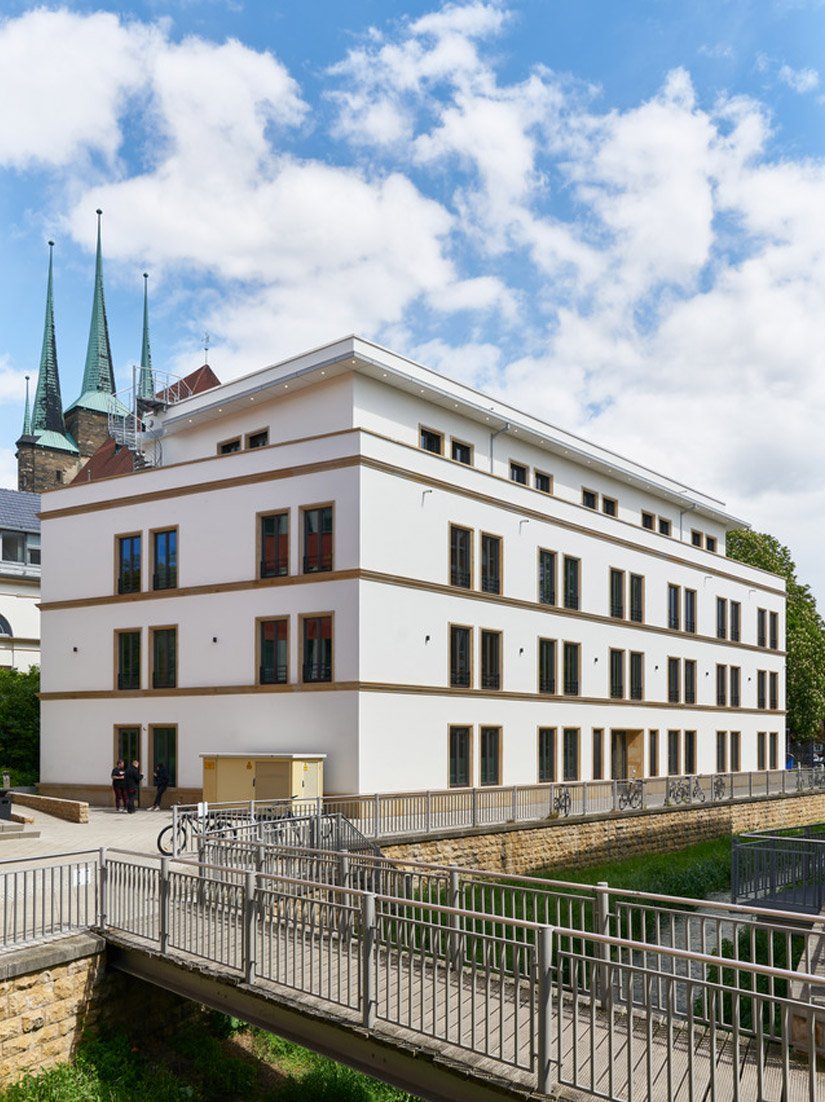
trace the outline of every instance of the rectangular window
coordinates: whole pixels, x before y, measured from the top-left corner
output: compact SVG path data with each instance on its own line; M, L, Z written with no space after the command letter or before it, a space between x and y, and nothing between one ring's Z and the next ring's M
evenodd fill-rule
M681 772L681 751L680 753L681 732L677 730L668 730L668 774L673 775L679 775Z
M269 442L268 430L261 430L248 435L246 439L246 448L253 449L267 446Z
M587 508L595 510L597 507L598 495L593 491L583 488L582 491L582 505Z
M501 784L501 729L497 727L480 727L480 786L497 786Z
M716 773L724 773L728 772L727 765L727 732L723 731L716 731Z
M289 573L289 516L287 512L260 517L260 531L261 549L260 578L283 576Z
M696 530L691 530L691 542L693 546L699 547L703 547L703 532Z
M610 696L613 699L624 699L624 650L610 649L609 656Z
M118 690L140 689L141 685L140 653L141 639L141 630L121 631L116 633L117 656L117 686Z
M580 647L578 643L564 642L563 654L564 695L579 695L579 669Z
M640 575L631 573L629 577L629 604L630 620L637 623L644 623L644 577Z
M127 763L140 758L140 739L141 731L140 727L115 727L115 760L122 760Z
M735 642L741 641L741 603L731 600L729 610L729 629L730 639Z
M695 590L689 589L685 589L684 594L684 630L689 633L696 633L696 605L697 595Z
M170 786L174 787L177 783L177 728L173 726L157 726L153 725L150 729L150 738L151 760L150 767L153 771L159 765L164 765L168 773Z
M522 464L514 462L510 462L510 480L522 485L527 485L527 467Z
M757 770L764 771L766 767L766 732L762 731L757 733Z
M777 710L779 706L778 703L778 672L771 672L769 676L769 704L771 710Z
M556 640L541 638L538 642L539 693L550 694L556 694Z
M499 690L501 686L501 633L496 631L482 630L481 635L481 688L489 690Z
M443 454L443 436L441 433L421 427L420 432L420 447L424 450L439 455Z
M730 760L729 767L731 772L737 772L741 770L741 734L737 731L730 731Z
M501 556L502 538L482 533L481 540L481 585L482 591L497 594L501 593Z
M158 531L153 532L153 590L159 590L177 588L177 529Z
M118 594L139 592L141 588L141 534L118 537Z
M710 552L716 552L717 548L717 538L707 535L706 538L706 549Z
M556 728L539 728L538 735L538 783L553 783L556 779Z
M668 627L672 630L679 630L680 624L680 587L673 584L668 584Z
M642 511L641 516L641 523L643 528L650 530L654 530L655 524L655 516L651 513Z
M607 515L615 517L617 514L618 508L616 500L602 495L602 511Z
M767 647L767 613L765 609L757 609L757 645L760 647Z
M668 658L668 701L671 703L679 703L680 699L680 662L678 658Z
M592 776L593 780L599 780L603 779L603 756L604 734L603 729L594 728L592 734Z
M695 775L697 771L696 764L696 731L687 729L684 733L684 773L691 775Z
M737 708L741 706L741 669L731 665L729 673L730 707Z
M720 639L727 639L727 600L717 596L716 605L716 636Z
M772 771L778 769L778 732L770 732L769 739L769 767Z
M716 669L716 703L717 707L727 707L727 667L724 665L717 664Z
M221 442L218 446L218 454L223 455L240 452L241 448L241 442L240 438L234 438L234 439Z
M303 509L303 573L327 572L333 570L333 510L331 506Z
M472 637L470 627L451 625L450 630L450 683L451 687L468 688L471 684L471 641Z
M259 684L286 684L288 680L288 618L259 620Z
M304 616L302 620L303 630L302 679L305 683L332 682L332 615Z
M640 652L630 652L629 661L630 700L641 701L644 697L644 655Z
M464 588L471 588L471 557L472 535L471 530L451 525L450 530L450 584Z
M624 618L624 603L625 575L624 571L611 568L609 580L610 588L610 615L614 618Z
M27 562L31 565L41 565L41 539L40 534L28 533L26 536L26 554Z
M573 610L579 610L580 592L580 559L564 556L564 607Z
M538 564L538 599L541 604L556 605L556 553L540 548Z
M455 461L467 465L472 465L472 447L465 443L452 439L451 444L451 458Z
M765 671L759 670L757 673L757 709L764 709L767 707L766 684L767 680Z
M563 781L576 781L579 777L579 729L565 728L563 732Z
M534 473L534 484L536 489L541 492L548 494L553 494L553 481L552 476L537 470Z
M177 662L177 628L151 628L152 680L153 688L174 688L177 684L176 670Z
M659 730L650 729L648 733L648 775L656 778L659 774Z
M659 533L665 536L671 536L671 521L665 518L659 517L658 525Z
M770 612L769 617L770 630L769 643L770 649L777 650L778 648L778 614L775 612Z
M684 660L684 704L696 704L696 660Z
M449 787L468 787L470 783L471 753L471 729L466 726L451 726L449 730Z

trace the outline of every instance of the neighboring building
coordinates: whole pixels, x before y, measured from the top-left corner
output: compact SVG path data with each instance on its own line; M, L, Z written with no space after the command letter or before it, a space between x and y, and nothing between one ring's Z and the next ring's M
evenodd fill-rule
M38 518L40 495L0 488L0 667L25 671L40 662L40 522Z
M196 796L201 786L200 754L215 751L324 752L326 790L342 793L783 767L785 758L784 677L785 601L783 579L725 558L725 532L742 524L710 497L353 336L181 401L169 393L151 416L141 450L159 466L56 490L42 501L43 563L42 789L104 797L113 756L139 754L148 776L158 756L174 764L178 796Z

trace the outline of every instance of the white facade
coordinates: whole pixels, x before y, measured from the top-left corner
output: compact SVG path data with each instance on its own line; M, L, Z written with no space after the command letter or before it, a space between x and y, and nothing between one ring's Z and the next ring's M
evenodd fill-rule
M140 758L151 767L156 728L175 743L178 788L198 790L202 753L255 750L326 753L326 791L342 793L443 788L452 783L519 783L610 774L766 768L784 764L784 581L724 557L725 531L742 525L718 502L357 338L349 338L179 403L158 416L150 427L162 465L120 477L55 490L43 498L43 783L75 791L106 782L119 728L135 731ZM304 572L304 509L332 508L331 560L315 573ZM287 620L288 660L284 683L261 683L261 620ZM288 514L288 573L262 578L262 515ZM331 634L330 680L307 681L302 660L315 644L304 640L304 617L315 621L306 631ZM171 587L155 590L156 538L173 529L178 544ZM122 541L140 535L140 587L120 594ZM173 686L152 688L159 631L175 628L160 641L177 649ZM579 561L578 608L565 608L565 558ZM555 593L539 592L539 551L555 553ZM539 679L539 639L555 641L554 682ZM482 535L499 537L500 571L483 573ZM451 540L471 547L469 578L451 556ZM119 632L136 648L125 677ZM636 598L642 587L641 622L631 620L631 574ZM695 631L685 623L687 591L694 593ZM488 636L483 668L482 633L499 633L498 663ZM622 591L622 609L611 608L611 586ZM469 642L469 670L458 659Z
M18 670L24 672L40 662L40 540L37 513L39 506L39 495L5 489L0 491L0 667Z

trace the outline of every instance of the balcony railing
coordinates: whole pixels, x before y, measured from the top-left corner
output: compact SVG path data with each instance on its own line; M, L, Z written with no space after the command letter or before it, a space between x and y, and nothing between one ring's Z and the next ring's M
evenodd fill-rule
M482 688L490 690L499 690L501 686L500 672L495 672L483 671L482 673L481 680Z
M470 588L470 570L462 567L451 566L451 585L466 588Z
M259 667L259 680L261 684L286 684L288 679L287 665L278 665L276 666L263 666Z
M321 682L331 682L331 662L303 663L303 681L308 683Z
M153 573L153 590L159 590L177 588L177 574L176 567L169 567L164 569L158 570Z

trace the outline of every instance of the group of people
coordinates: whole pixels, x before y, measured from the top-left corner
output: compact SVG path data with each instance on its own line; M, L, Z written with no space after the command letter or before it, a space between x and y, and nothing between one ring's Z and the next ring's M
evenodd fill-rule
M115 803L115 812L133 814L139 806L140 785L143 778L140 768L140 762L136 758L127 766L123 759L119 759L111 772L111 780ZM148 810L153 811L160 810L162 798L171 781L165 764L160 762L155 765L153 778L156 790L155 800Z

